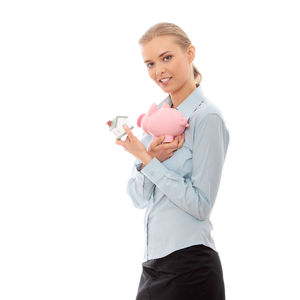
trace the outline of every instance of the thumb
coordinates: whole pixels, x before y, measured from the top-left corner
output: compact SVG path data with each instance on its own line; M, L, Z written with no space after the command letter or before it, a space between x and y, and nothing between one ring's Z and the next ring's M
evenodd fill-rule
M158 137L154 142L154 145L158 145L162 143L165 137L163 136Z

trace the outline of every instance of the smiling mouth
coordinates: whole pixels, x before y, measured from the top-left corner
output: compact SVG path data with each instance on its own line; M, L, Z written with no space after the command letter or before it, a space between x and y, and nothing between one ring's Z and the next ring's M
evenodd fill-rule
M168 78L163 78L158 81L163 84L167 84L171 79L173 77L166 77Z

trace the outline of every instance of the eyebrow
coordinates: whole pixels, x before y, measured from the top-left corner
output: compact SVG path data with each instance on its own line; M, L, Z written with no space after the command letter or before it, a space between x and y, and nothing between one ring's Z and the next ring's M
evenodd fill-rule
M162 53L157 57L160 57L169 52L173 52L171 51L166 51ZM152 60L145 60L144 63L151 61Z

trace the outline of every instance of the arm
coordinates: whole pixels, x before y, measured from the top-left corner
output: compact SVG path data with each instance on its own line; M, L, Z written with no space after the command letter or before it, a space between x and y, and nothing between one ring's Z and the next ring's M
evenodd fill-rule
M143 209L148 203L151 198L152 192L153 192L154 184L146 178L140 171L141 165L145 165L151 161L152 157L148 152L146 148L147 140L151 136L143 136L142 141L139 140L132 132L127 125L123 125L124 129L127 134L126 140L116 139L116 144L123 146L125 150L132 154L136 158L132 169L131 176L127 184L127 192L131 198L135 207Z
M132 200L135 207L142 209L146 207L151 197L155 186L154 183L149 180L145 175L141 173L141 169L153 158L148 155L144 155L141 159L135 159L130 178L127 185L127 192Z
M168 169L154 157L142 170L141 172L161 190L167 197L171 201L176 205L199 220L204 220L208 218L214 204L217 194L221 177L222 169L226 154L229 141L229 134L222 119L217 114L208 114L197 124L194 131L193 146L193 168L191 178L185 178Z
M164 145L160 145L164 137L159 138L154 141L150 144L150 148L149 152L146 148L147 145L151 136L145 134L140 142L127 126L125 126L124 129L127 134L126 140L122 141L117 139L116 143L123 146L125 150L126 150L136 157L135 161L130 178L127 185L127 192L130 196L136 208L145 208L150 200L154 190L155 184L150 180L142 173L140 171L152 160L154 156L158 155L160 161L170 157L177 148L182 146L184 138L178 143L178 139L175 139L174 142L170 143L166 146Z

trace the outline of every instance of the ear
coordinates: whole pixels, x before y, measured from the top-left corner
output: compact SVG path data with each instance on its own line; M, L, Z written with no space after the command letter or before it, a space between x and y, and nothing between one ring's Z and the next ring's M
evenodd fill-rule
M195 47L193 45L189 45L187 49L187 53L189 60L190 63L192 63L195 57Z
M158 110L157 104L155 103L153 103L150 108L148 112L148 116L152 115L152 114Z

